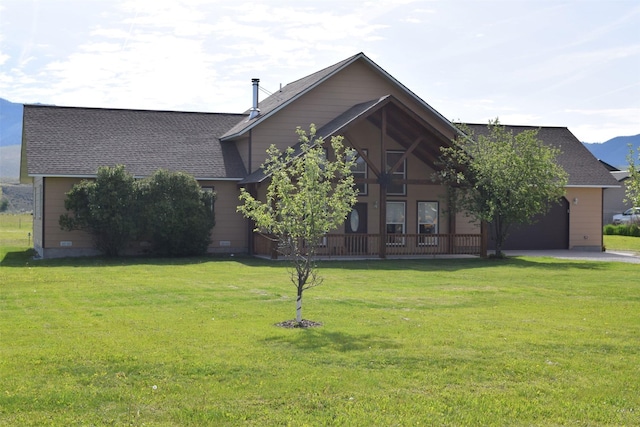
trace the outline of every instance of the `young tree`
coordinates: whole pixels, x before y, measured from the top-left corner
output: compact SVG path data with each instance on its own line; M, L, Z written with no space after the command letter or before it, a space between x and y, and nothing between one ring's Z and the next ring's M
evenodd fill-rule
M211 241L211 231L215 224L215 220L213 206L216 193L204 191L193 176L179 172L171 172L164 170L159 170L139 184L140 214L140 227L144 234L150 238L155 254L166 256L190 256L205 253Z
M291 280L297 290L296 309L296 321L299 326L302 321L302 295L305 290L321 284L322 280L317 273L317 266L315 262L316 250L324 235L343 224L356 200L357 192L351 170L355 163L354 151L344 146L341 137L332 137L330 143L334 160L329 159L324 148L325 140L321 137L316 137L316 129L312 123L308 134L298 127L297 132L300 143L297 149L289 148L282 153L273 145L267 150L268 158L262 168L270 178L265 201L260 201L241 188L240 200L244 203L236 209L255 223L255 230L275 235L279 241L279 250L292 261Z
M535 215L547 212L551 203L556 202L564 193L564 187L567 181L567 174L556 161L561 150L543 144L538 138L538 130L526 130L515 135L500 125L499 120L489 121L489 134L474 136L470 130L461 125L461 130L466 134L453 141L452 147L442 149L444 167L440 175L442 180L454 188L455 205L469 213L475 220L488 223L496 246L495 257L503 257L502 248L511 226L515 224L528 224L532 222Z
M626 157L628 162L628 168L629 176L627 180L625 180L625 196L624 203L631 203L632 207L640 207L640 172L639 168L640 162L640 147L637 148L637 158L634 158L635 153L632 145L629 143L629 152Z
M92 234L97 249L109 256L117 256L126 245L135 235L136 230L135 219L135 187L134 178L126 172L124 166L120 165L115 167L99 167L96 180L84 180L74 185L68 193L64 203L66 210L71 212L60 216L59 223L62 229L69 230L85 230Z

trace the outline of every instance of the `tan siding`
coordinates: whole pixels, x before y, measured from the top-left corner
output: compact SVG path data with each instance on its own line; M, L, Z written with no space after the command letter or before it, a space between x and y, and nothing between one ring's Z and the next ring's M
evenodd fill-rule
M295 132L297 125L307 131L311 121L319 128L354 105L390 94L396 97L446 134L450 131L433 119L432 115L411 98L405 95L403 91L398 90L383 77L362 62L357 62L343 70L253 129L252 139L253 147L253 157L250 171L256 170L264 160L264 153L271 144L275 144L278 148L283 149L296 143L297 139Z
M209 187L214 186L218 195L215 207L216 219L216 225L212 232L212 243L210 247L212 251L224 251L243 252L247 250L247 237L246 222L242 216L235 212L239 193L236 182L201 182L202 187ZM70 248L67 246L61 246L61 242L71 242L70 249L90 249L94 246L90 234L80 231L74 231L70 232L61 230L58 224L58 217L65 213L64 205L65 195L79 179L63 178L46 178L45 213L47 220L44 232L45 248L58 249ZM36 224L34 220L34 245L35 243ZM132 248L138 248L139 244L133 243Z
M596 249L601 248L603 243L602 232L602 194L603 190L600 188L567 188L566 197L570 205L570 217L569 248L574 249L587 248Z
M477 234L481 232L480 224L471 217L466 215L466 213L462 212L458 212L456 215L456 233L461 234Z
M238 201L239 191L236 182L214 182L203 184L205 186L209 186L214 185L217 196L215 204L215 210L216 224L212 232L212 242L209 250L219 252L247 252L247 222L240 213L236 213L236 209L240 202Z
M60 228L59 223L59 217L67 212L64 207L64 201L66 198L66 193L71 190L72 186L80 181L79 179L67 178L45 178L44 213L46 217L45 221L44 236L44 248L62 248L61 242L71 242L71 248L93 248L93 242L91 236L87 233L80 231L65 231ZM65 248L70 246L64 246Z

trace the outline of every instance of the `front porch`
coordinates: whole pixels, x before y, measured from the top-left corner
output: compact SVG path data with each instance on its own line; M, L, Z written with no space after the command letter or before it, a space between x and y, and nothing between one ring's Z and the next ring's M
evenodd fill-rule
M442 255L473 255L483 257L487 257L487 239L481 234L387 234L383 236L379 234L349 234L329 234L325 236L321 244L317 249L316 256L324 258L351 258L358 257L367 258L408 257ZM254 233L252 254L277 260L283 254L279 251L278 238L260 233Z

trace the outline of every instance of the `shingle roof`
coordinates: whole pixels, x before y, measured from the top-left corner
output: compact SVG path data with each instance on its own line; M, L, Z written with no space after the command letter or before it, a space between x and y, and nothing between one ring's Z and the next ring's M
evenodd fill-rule
M248 121L248 115L225 133L222 138L230 138L241 134L266 117L302 94L322 81L347 64L353 61L364 54L360 53L321 70L286 85L277 92L269 96L259 103L260 115Z
M135 176L148 176L160 168L173 171L182 171L201 179L241 179L247 174L235 144L221 142L218 138L236 123L241 115L116 109L106 109L25 105L24 112L24 134L23 138L28 160L27 171L28 175L59 176L94 176L99 166L125 165L127 171Z
M562 152L558 158L558 162L569 175L568 186L600 187L615 187L619 185L609 172L573 134L565 127L543 127L503 125L515 134L528 130L539 129L538 138L547 145L559 148ZM489 131L487 124L466 124L475 135L487 135Z

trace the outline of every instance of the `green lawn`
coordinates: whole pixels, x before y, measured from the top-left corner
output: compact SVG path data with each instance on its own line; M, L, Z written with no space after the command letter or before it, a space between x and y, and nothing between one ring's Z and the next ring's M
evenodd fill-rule
M613 235L604 235L604 244L607 250L613 250L628 251L640 254L640 238L636 237Z
M379 426L402 425L585 425L640 425L640 289L637 264L581 262L540 258L519 258L501 261L479 259L339 262L322 263L325 284L305 293L303 317L324 323L322 327L304 330L278 328L273 324L295 317L294 292L284 264L244 258L136 259L100 259L33 261L24 253L25 245L15 244L0 261L0 426L76 425L197 426L206 425ZM0 228L0 239L8 234Z

